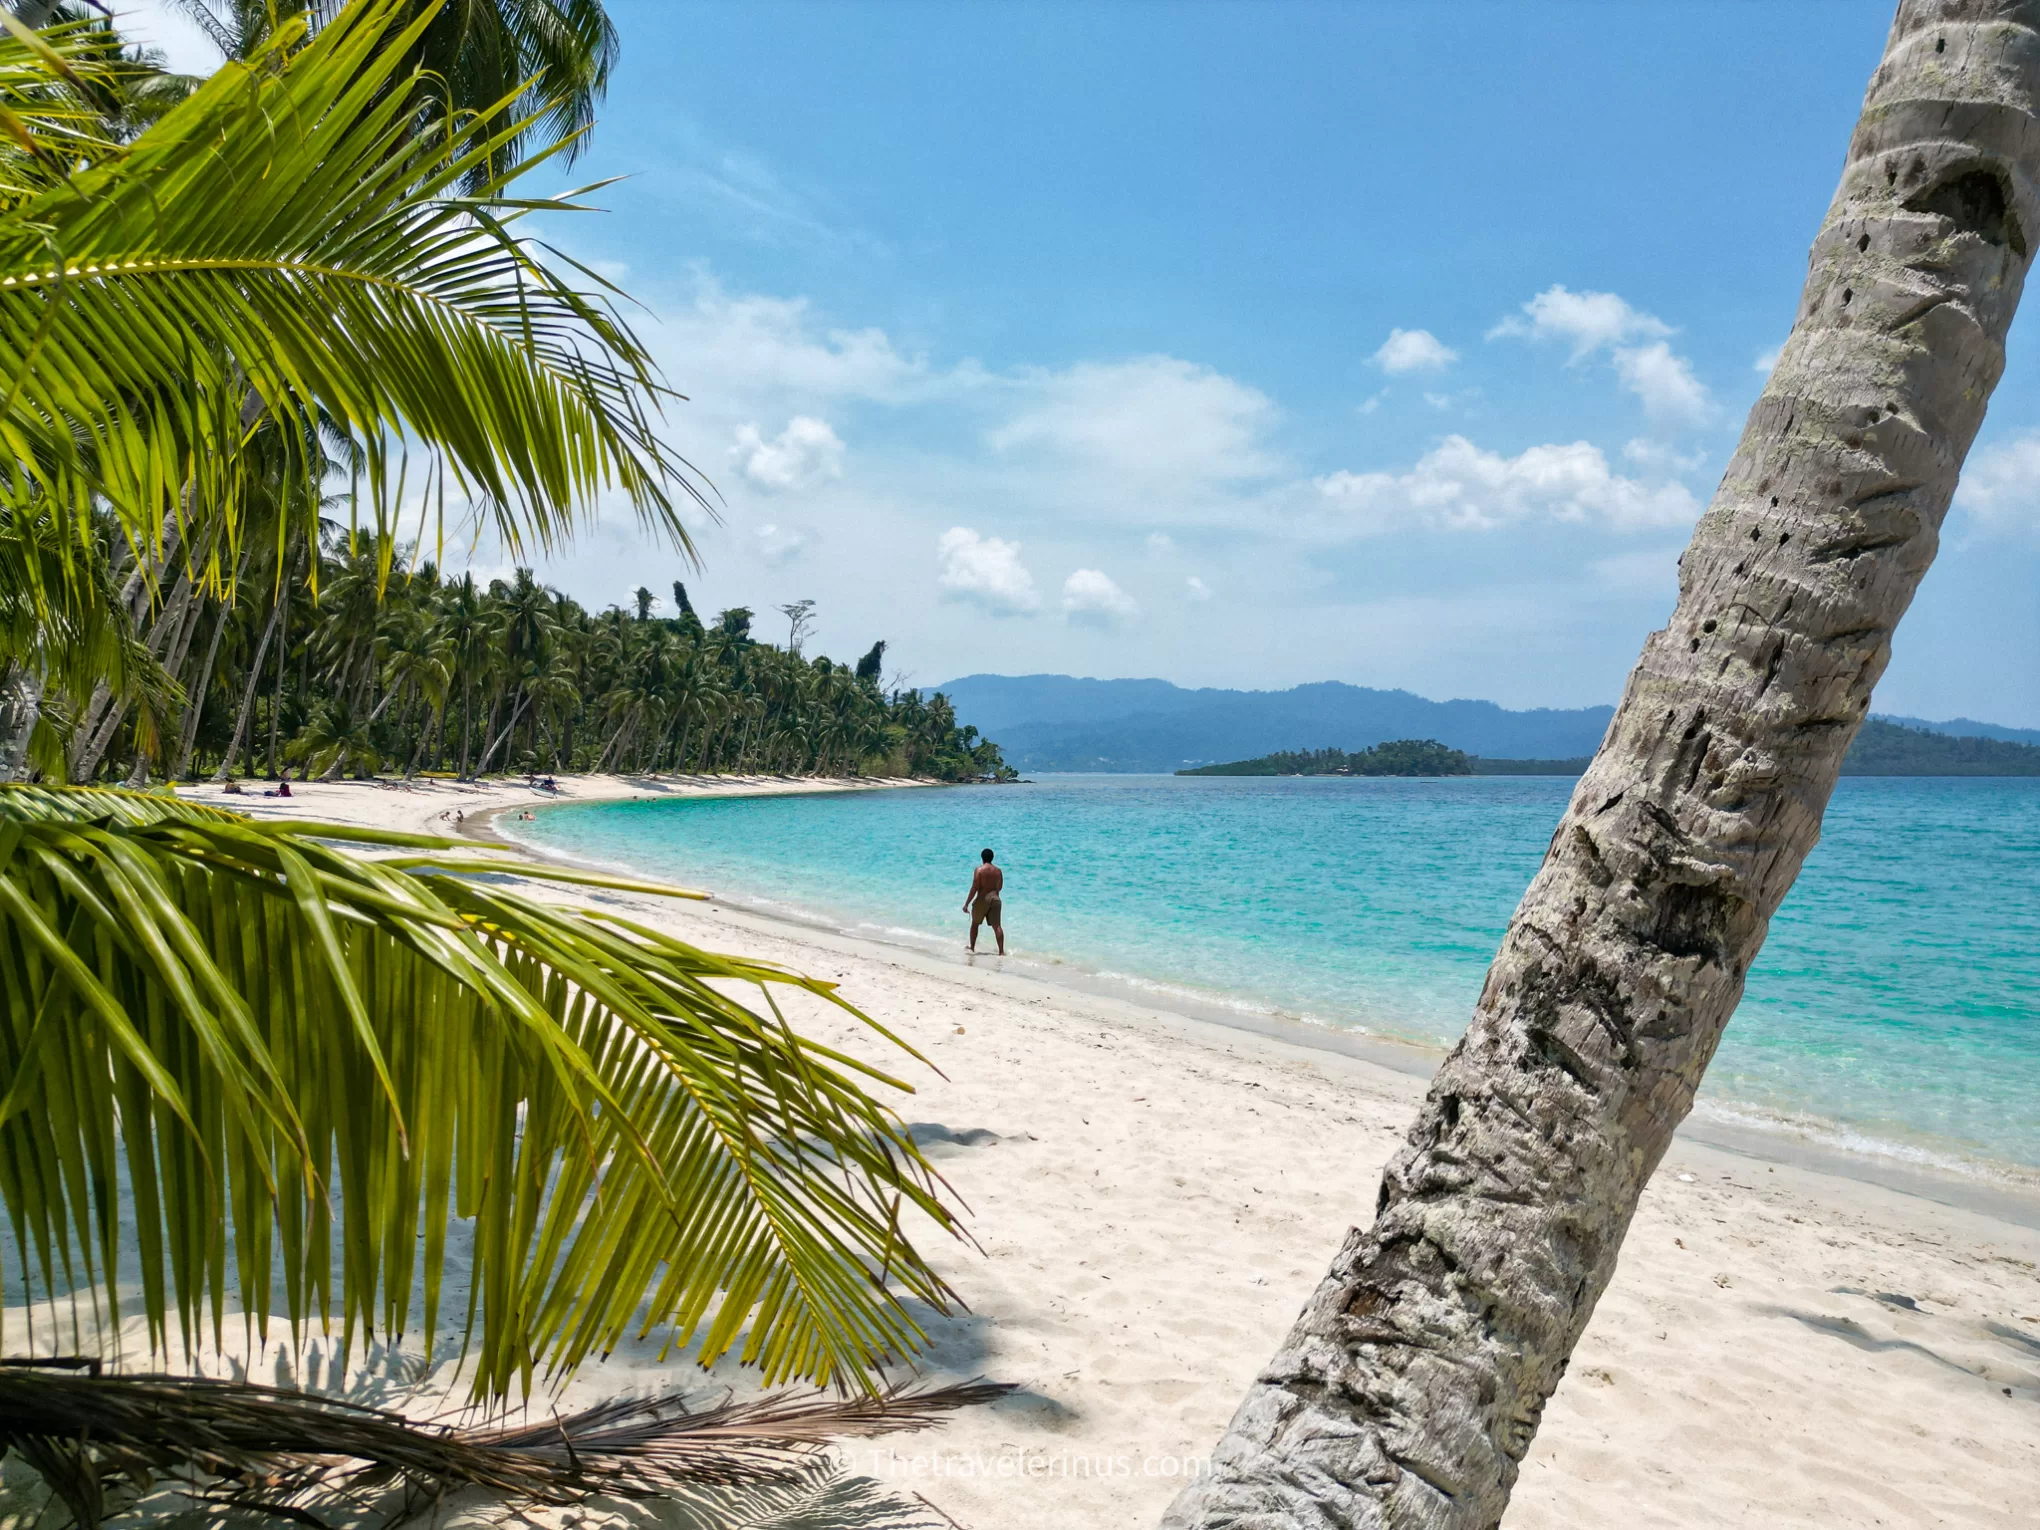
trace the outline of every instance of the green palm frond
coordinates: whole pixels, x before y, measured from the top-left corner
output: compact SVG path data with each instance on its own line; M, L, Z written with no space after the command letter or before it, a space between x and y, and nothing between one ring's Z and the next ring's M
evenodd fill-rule
M439 1334L451 1237L472 1249L464 1323L475 1394L499 1397L657 1328L708 1363L731 1352L776 1378L870 1388L882 1363L913 1353L922 1337L905 1300L946 1307L951 1294L901 1232L913 1213L955 1232L937 1177L876 1091L908 1086L863 1062L796 1035L781 1017L774 990L817 995L903 1047L824 984L769 964L706 953L601 906L545 906L509 876L631 891L661 891L603 875L479 858L450 841L309 823L261 822L143 792L3 787L0 805L0 1185L32 1301L82 1288L110 1326L135 1281L153 1346L221 1341L229 1281L256 1332L285 1319L296 1339L340 1313L342 1339L402 1336L418 1302L428 1348ZM347 846L406 852L370 860Z
M687 548L673 493L699 493L657 433L662 383L601 282L517 234L526 213L580 211L575 198L512 198L504 187L527 163L463 191L524 122L420 132L400 72L441 6L358 0L307 41L301 21L285 25L247 62L230 62L132 143L0 215L0 448L14 464L16 492L36 487L80 506L93 491L112 501L136 542L153 547L165 517L222 516L231 534L210 541L214 559L232 555L234 448L266 419L290 440L306 438L317 416L364 445L370 489L385 493L394 458L412 443L429 450L510 547L551 546L607 492L621 493L649 523Z
M98 21L67 22L34 32L8 14L0 14L0 209L48 189L80 165L117 152L117 145L106 126L106 108L124 78L141 72L107 47L110 31Z

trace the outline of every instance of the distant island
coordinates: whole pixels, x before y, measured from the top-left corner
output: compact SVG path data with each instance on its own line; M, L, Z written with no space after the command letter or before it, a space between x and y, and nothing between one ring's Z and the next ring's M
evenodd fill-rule
M1473 757L1431 739L1388 741L1354 753L1334 748L1306 751L1287 751L1247 760L1176 771L1177 776L1330 776L1413 777L1463 776L1475 774Z
M1988 737L1951 735L1873 718L1866 721L1844 760L1841 774L1864 776L2040 776L2040 746Z
M1433 740L1398 740L1353 753L1334 748L1279 752L1252 759L1175 771L1181 776L1580 776L1590 763L1590 755L1559 759L1488 759L1466 754ZM1842 774L1852 776L2040 776L2040 746L1983 737L1958 737L1872 718L1866 721L1843 763Z
M1432 701L1405 691L1382 691L1326 681L1279 691L1185 689L1159 679L1094 679L1057 675L1005 676L976 674L940 686L953 703L958 721L998 738L1006 762L1029 772L1081 772L1271 774L1367 774L1348 765L1309 770L1259 762L1318 752L1298 747L1336 739L1345 752L1427 740L1467 755L1472 775L1579 775L1604 734L1613 711L1607 707L1512 710L1479 700ZM2040 775L2040 731L1958 717L1940 723L1905 717L1872 717L1843 768L1850 775Z
M1582 755L1597 747L1612 715L1612 708L1508 710L1485 700L1434 701L1403 691L1372 690L1328 681L1272 692L1180 688L1161 680L1094 680L1052 675L1010 676L974 675L943 684L959 718L999 741L1005 759L1026 772L1169 772L1333 742L1350 751L1400 740L1432 739L1472 756L1553 759Z

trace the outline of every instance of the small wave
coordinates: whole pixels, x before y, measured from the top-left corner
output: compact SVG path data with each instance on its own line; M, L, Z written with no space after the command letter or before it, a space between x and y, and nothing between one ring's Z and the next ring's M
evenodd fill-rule
M1954 1175L1967 1179L2030 1189L2040 1188L2040 1170L1983 1156L1951 1152L1891 1137L1879 1136L1845 1123L1810 1114L1770 1109L1742 1103L1701 1100L1696 1102L1692 1115L1706 1121L1749 1129L1771 1135L1796 1137L1822 1147L1853 1155Z
M1110 969L1100 969L1096 974L1099 978L1133 988L1144 993L1216 1006L1241 1013L1296 1019L1310 1018L1242 995L1230 994L1217 990L1205 990Z

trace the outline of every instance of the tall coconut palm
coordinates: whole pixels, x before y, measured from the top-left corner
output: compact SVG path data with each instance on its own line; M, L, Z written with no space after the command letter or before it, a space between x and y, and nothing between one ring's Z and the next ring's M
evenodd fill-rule
M297 1338L337 1317L342 1342L438 1333L451 1236L471 1233L469 1374L480 1398L531 1389L650 1322L708 1362L734 1351L767 1374L868 1389L921 1339L910 1302L945 1304L947 1290L901 1233L903 1216L955 1227L932 1172L878 1092L897 1086L888 1073L809 1043L732 994L792 988L841 1006L830 985L693 950L607 909L548 908L475 872L537 873L432 840L245 819L139 793L0 787L0 1185L24 1258L1 1275L10 1304L84 1292L110 1326L136 1305L153 1345L220 1343L228 1287L263 1335L275 1320ZM310 40L285 28L247 65L232 64L130 144L58 142L76 126L53 106L79 73L61 32L0 40L0 177L0 361L7 514L45 516L57 572L109 586L88 542L112 515L146 605L150 573L176 568L185 609L222 596L249 548L259 505L272 543L318 555L317 495L260 499L243 492L241 442L264 427L286 443L337 428L361 446L370 498L387 492L401 448L426 453L500 529L542 542L565 533L608 486L674 535L675 465L653 433L657 384L629 332L513 236L502 180L457 197L504 140L485 128L417 136L401 68L435 11L377 2L343 11ZM372 631L341 665L333 706L367 701L379 679ZM331 1441L294 1414L286 1448L316 1454ZM60 577L7 591L59 613ZM10 1380L5 1431L39 1428ZM375 732L349 718L334 739L373 755ZM46 643L48 673L71 661Z
M0 229L0 369L18 380L0 420L0 443L40 491L68 507L109 500L136 546L159 558L171 533L200 517L184 547L215 580L246 527L238 488L238 441L265 423L297 442L326 424L358 442L378 509L407 443L428 442L437 467L511 546L553 543L612 486L667 537L687 543L672 500L688 483L656 432L660 386L641 349L602 296L580 292L516 235L515 223L537 203L506 198L500 176L475 196L458 194L504 139L475 129L418 137L399 97L400 65L437 9L401 26L403 8L387 1L350 7L310 40L285 27L255 63L227 66L140 138L15 204Z
M1258 1376L1202 1479L1166 1515L1169 1527L1494 1527L1541 1415L1610 1277L1639 1196L1690 1104L1774 914L1813 845L1844 754L1868 710L1895 629L1931 559L1964 457L1982 420L2040 226L2040 5L2030 0L1903 0L1851 142L1839 190L1817 234L1796 325L1681 564L1680 600L1668 626L1650 637L1598 755L1582 779L1492 967L1468 1032L1438 1071L1414 1127L1382 1177L1372 1227L1352 1232L1279 1352Z
M436 6L414 5L413 10L431 13L412 41L404 72L418 106L428 119L475 114L499 144L476 174L506 172L520 155L564 143L571 154L592 119L618 55L617 35L601 0L449 0ZM247 59L270 41L280 23L323 25L342 11L336 0L172 0L204 30L226 59Z

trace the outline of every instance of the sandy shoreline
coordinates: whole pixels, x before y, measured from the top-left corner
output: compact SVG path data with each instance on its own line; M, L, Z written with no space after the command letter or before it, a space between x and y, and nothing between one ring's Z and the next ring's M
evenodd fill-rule
M178 795L186 800L206 802L262 818L303 818L353 826L452 836L470 825L478 829L496 814L571 803L675 797L737 797L929 787L935 783L915 779L667 775L586 775L557 777L557 790L536 790L517 781L493 779L462 784L451 780L294 782L289 800L266 795L246 782L242 793L229 794L214 786L179 787Z
M1085 1530L1149 1524L1210 1444L1352 1221L1367 1217L1378 1172L1423 1092L1423 1062L1268 1026L1248 1029L1057 985L983 957L972 965L719 906L632 900L638 912L701 944L772 959L829 977L938 1065L900 1105L969 1206L982 1253L944 1244L935 1259L972 1311L934 1322L930 1369L944 1377L988 1373L1024 1387L1012 1400L929 1434L850 1451L849 1464L914 1488L969 1530ZM1684 1133L1646 1196L1615 1277L1528 1459L1508 1525L2032 1525L2040 1521L2040 1211L2029 1198L1877 1166L1874 1173ZM461 810L480 833L491 816L545 802L726 789L716 782L563 781L559 798L511 787L401 791L312 784L291 800L225 799L259 813L450 833L439 813ZM643 1358L575 1389L652 1379ZM830 1041L849 1033L817 1007L798 1017ZM745 791L832 789L830 783L727 783Z

